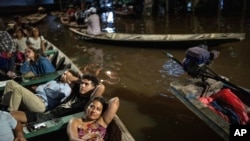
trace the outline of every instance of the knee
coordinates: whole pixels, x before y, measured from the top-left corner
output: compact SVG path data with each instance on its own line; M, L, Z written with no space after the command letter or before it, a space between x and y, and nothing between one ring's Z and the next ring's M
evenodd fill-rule
M14 87L15 85L15 87L19 85L20 84L16 84L18 83L13 80L9 80L8 82L7 80L6 87Z

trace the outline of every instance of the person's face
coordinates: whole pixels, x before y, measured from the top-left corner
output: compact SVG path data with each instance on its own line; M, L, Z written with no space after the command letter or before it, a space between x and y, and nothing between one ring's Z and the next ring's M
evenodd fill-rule
M25 56L29 59L34 59L35 54L33 50L28 48L26 48L25 51Z
M39 33L38 29L34 28L35 29L32 29L33 36L36 36L34 37L39 36Z
M22 37L23 35L21 31L19 29L16 33L17 38L18 37Z
M99 118L101 115L103 109L103 105L98 101L96 100L92 102L88 107L86 111L87 118L91 120L95 120Z
M82 79L84 80L81 80L80 88L79 92L81 93L79 94L84 94L90 91L91 90L93 90L95 88L93 84L92 85L92 81L86 79Z
M71 84L72 82L73 81L77 79L76 77L72 75L73 74L68 71L66 71L62 74L61 79L61 81L65 83Z

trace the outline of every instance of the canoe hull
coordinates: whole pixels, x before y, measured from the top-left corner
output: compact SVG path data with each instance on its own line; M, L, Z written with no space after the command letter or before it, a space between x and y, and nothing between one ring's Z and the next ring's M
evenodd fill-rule
M209 85L209 88L207 92L201 97L201 93L202 93L204 88L202 86L201 80L199 79L190 79L186 80L173 82L170 83L170 91L189 109L194 113L202 120L212 129L220 136L225 140L229 141L230 133L230 118L226 116L228 115L221 116L224 114L219 114L215 112L210 104L204 104L207 102L212 102L214 96L220 92L222 88L227 88L231 90L242 102L242 104L244 104L246 108L246 113L249 105L248 101L247 103L246 101L250 99L250 97L249 93L242 93L242 91L237 91L231 87L227 87L227 85L223 82L211 79L207 79L206 81ZM229 99L229 95L234 96L230 94L227 94L227 98ZM223 100L222 96L219 100ZM230 103L233 105L234 101L233 103ZM238 103L240 102L235 102Z
M193 34L136 34L114 33L103 33L100 35L94 36L96 35L91 35L86 33L86 29L73 28L69 28L70 30L78 36L78 38L90 41L107 44L120 45L129 45L136 46L141 45L145 46L158 47L158 45L166 47L170 47L174 46L181 47L188 47L197 45L202 44L206 44L210 46L214 46L226 43L241 41L241 40L245 39L245 34L243 33L215 33Z

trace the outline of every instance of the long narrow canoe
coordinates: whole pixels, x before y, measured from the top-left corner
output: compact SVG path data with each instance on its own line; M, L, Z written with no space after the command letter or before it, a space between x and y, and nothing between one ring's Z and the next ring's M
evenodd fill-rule
M51 120L40 123L29 124L23 128L24 134L25 132L25 137L30 140L36 140L41 137L42 138L49 134L53 134L53 133L63 129L66 135L66 130L65 128L69 120L74 117L82 117L84 113L83 112L79 112L71 115L66 116L56 119L51 119ZM70 68L79 72L81 72L77 66L71 61L69 57L67 57L64 53L51 43L48 41L46 41L48 50L47 53L48 56L51 60L54 65L55 62L56 69L59 70L63 70L68 69ZM117 115L116 115L114 119L109 126L106 138L107 138L107 141L134 141L134 139L126 127L122 122Z
M27 15L29 16L22 17L22 23L33 25L36 24L44 19L47 15L48 14L44 14L36 13L35 14ZM8 22L8 30L12 30L14 27L14 22L15 24L14 20L12 20Z
M48 14L44 14L37 13L30 15L29 15L22 18L22 22L24 23L31 24L32 25L37 23L44 19L47 15Z
M83 39L93 41L104 43L114 44L116 43L120 45L126 44L128 43L135 44L141 43L145 44L152 43L163 43L176 46L180 46L195 45L199 44L216 45L217 45L230 42L242 41L241 40L245 39L245 33L210 33L188 34L140 34L118 33L111 33L103 32L102 34L98 35L91 35L86 33L86 29L74 28L69 28L72 32L78 35Z
M193 112L201 119L212 129L225 140L228 141L230 136L230 127L231 123L213 110L206 104L200 99L203 88L201 86L201 81L198 79L188 79L190 80L186 80L171 82L170 85L170 91L188 108ZM222 82L211 79L210 78L207 82L211 85L210 89L202 96L208 98L216 95L221 89L226 87L229 88L223 83ZM246 107L246 113L249 108L249 104L250 95L246 95L238 92L232 89L232 92L239 97ZM232 88L231 86L230 89Z

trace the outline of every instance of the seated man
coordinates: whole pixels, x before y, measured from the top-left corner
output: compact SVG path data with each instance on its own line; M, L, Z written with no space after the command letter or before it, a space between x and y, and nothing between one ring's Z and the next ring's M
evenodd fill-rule
M197 77L199 76L199 72L198 72L201 66L205 65L209 65L214 59L218 57L220 53L219 52L214 50L212 51L208 51L204 45L199 45L201 46L197 46L189 48L186 51L186 55L182 63L183 67L183 68L189 75L193 77Z
M88 26L87 29L87 33L93 35L100 35L101 33L100 18L98 14L95 12L97 12L96 8L92 7L87 11L90 13L90 16L85 19L85 23L86 22Z
M35 88L35 94L31 91L12 80L9 80L6 85L3 95L3 99L2 103L3 105L7 105L9 106L8 110L11 111L15 111L19 109L20 104L24 105L29 111L38 112L45 112L45 111L53 108L65 100L70 96L72 90L71 88L75 83L79 81L79 74L72 70L67 70L62 75L58 81L54 80L52 80L44 84L42 84ZM9 96L10 100L7 100Z
M45 113L41 113L25 111L26 112L20 111L14 111L10 113L16 118L15 119L23 123L41 122L55 118L57 118L71 114L83 111L85 105L88 101L96 96L102 96L105 90L105 86L103 84L99 84L98 80L95 76L91 75L83 75L82 78L80 85L77 86L79 87L75 87L75 91L77 88L77 92L72 92L75 94L72 94L68 101Z

